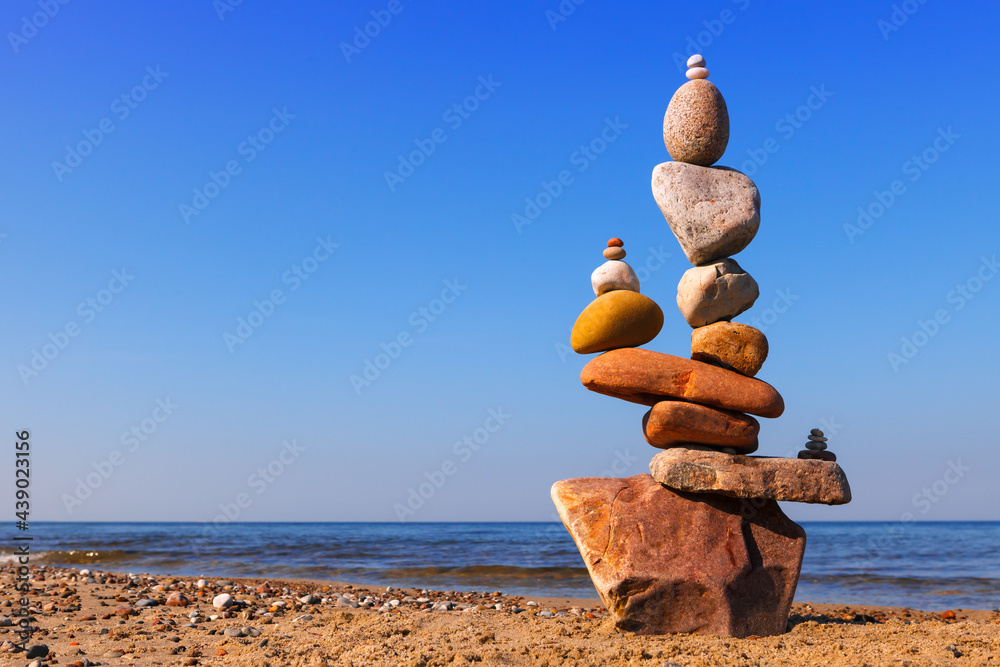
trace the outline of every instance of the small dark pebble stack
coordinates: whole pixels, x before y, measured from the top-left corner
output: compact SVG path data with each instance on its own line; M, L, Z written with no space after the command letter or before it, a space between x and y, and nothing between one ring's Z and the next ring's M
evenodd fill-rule
M798 459L813 459L834 462L838 459L833 452L827 451L827 442L828 440L820 429L812 429L809 436L806 445L806 449L799 452Z

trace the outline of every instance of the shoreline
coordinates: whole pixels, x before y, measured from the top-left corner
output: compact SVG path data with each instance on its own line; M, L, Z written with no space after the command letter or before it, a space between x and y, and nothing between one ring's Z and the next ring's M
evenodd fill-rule
M306 665L435 665L456 664L561 665L642 664L709 665L797 664L836 665L882 664L903 658L911 665L931 664L961 656L964 664L994 664L990 656L1000 655L1000 612L957 609L942 614L895 607L809 603L793 603L788 632L770 637L739 639L701 635L634 636L616 630L598 599L529 597L377 586L309 579L217 578L199 582L197 578L143 575L91 570L89 578L78 568L32 566L31 598L38 629L28 645L44 644L50 652L44 664L77 667L92 665ZM16 604L13 566L0 567L1 597ZM0 664L29 664L23 653L12 653L5 643L0 648ZM0 621L1 640L16 641L15 628ZM215 608L212 601L221 595L234 598L224 610Z

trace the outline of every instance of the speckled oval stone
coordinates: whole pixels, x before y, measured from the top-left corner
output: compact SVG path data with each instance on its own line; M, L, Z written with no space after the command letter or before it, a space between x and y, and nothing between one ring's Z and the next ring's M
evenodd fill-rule
M571 348L579 354L588 354L620 348L633 348L649 342L659 334L663 324L663 313L657 304L647 297L631 290L614 290L599 296L584 309L574 325L571 335Z
M673 160L703 166L710 166L719 160L725 152L729 138L729 117L725 100L715 85L705 79L695 79L684 84L673 95L665 114L663 128L664 143Z

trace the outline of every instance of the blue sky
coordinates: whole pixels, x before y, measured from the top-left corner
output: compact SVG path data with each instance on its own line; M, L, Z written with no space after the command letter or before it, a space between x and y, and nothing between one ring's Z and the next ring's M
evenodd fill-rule
M645 471L654 450L641 438L642 407L587 392L578 381L586 360L566 349L573 320L593 297L589 279L608 237L620 236L646 293L663 307L666 322L650 349L687 356L690 329L674 306L676 283L689 266L651 196L650 171L669 157L662 143L662 115L675 89L686 81L676 63L698 47L729 106L732 136L722 164L750 174L762 194L762 223L755 241L736 258L762 288L756 307L737 319L764 329L772 352L759 376L784 394L786 413L762 425L760 455L793 455L811 427L824 427L853 485L855 501L846 507L784 506L791 517L804 520L997 519L998 438L994 424L1000 303L995 177L999 8L927 2L767 3L749 0L690 3L523 2L515 3L272 3L187 0L162 5L14 0L0 9L0 71L6 92L0 137L0 266L4 296L0 396L7 430L31 430L33 518L51 520L215 520L552 520L549 486L559 478ZM532 200L545 205L528 225L516 223Z

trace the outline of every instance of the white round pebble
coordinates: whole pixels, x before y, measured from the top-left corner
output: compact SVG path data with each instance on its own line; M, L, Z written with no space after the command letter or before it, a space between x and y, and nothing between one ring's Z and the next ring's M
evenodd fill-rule
M695 54L690 56L686 63L688 68L703 67L706 65L705 58L700 54Z
M696 67L688 69L686 73L686 77L691 80L703 79L707 79L710 74L708 69L703 67Z
M626 290L640 292L640 283L633 269L625 262L618 260L609 260L597 268L592 274L591 279L594 292L596 296L600 296L607 292L614 290Z
M203 588L207 586L208 582L203 579L199 579L196 584L198 588Z
M213 606L218 609L223 609L233 604L234 599L229 593L224 593L217 596L213 599Z

